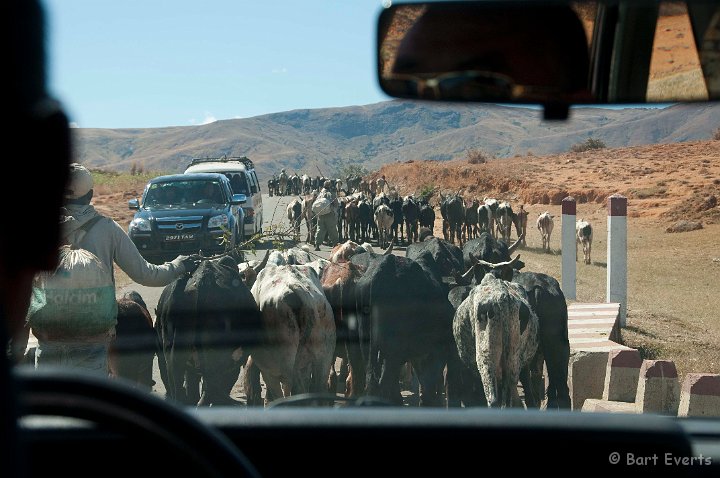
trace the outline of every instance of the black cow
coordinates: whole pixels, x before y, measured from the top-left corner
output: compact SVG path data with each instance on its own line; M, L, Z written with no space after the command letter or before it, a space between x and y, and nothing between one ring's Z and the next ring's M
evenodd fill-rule
M419 240L418 230L419 208L418 204L412 196L408 196L403 202L402 207L402 211L406 226L406 231L408 235L408 244Z
M430 237L422 242L415 243L408 245L406 252L406 257L413 259L417 259L425 252L429 252L433 258L439 269L442 278L453 277L454 272L464 270L463 254L461 249L445 240L434 237Z
M232 258L226 256L220 259L204 261L190 277L183 277L166 286L158 303L155 327L161 346L158 354L161 377L167 392L167 396L184 404L205 405L236 403L229 396L247 356L255 347L261 344L258 338L262 330L261 315L255 300L239 274L237 264ZM198 388L202 378L202 391Z
M393 213L394 220L393 224L391 228L391 232L395 240L396 244L400 244L404 242L404 218L402 210L403 200L398 197L394 197L390 202L389 206ZM398 233L398 228L400 232Z
M443 231L445 238L454 244L456 235L461 246L462 246L462 238L461 229L465 219L465 208L463 198L456 194L455 195L443 197L441 194L441 212L444 218ZM447 226L447 232L444 230Z
M145 303L138 292L133 291L118 300L118 310L116 330L116 336L109 349L109 368L111 376L125 378L141 388L151 389L155 383L152 377L153 363L157 348L157 336L153 327L152 319Z
M420 400L421 405L440 405L439 389L442 383L442 372L447 362L448 355L454 346L452 331L453 310L440 286L426 274L418 263L410 259L392 255L378 257L367 254L359 254L351 258L352 263L359 265L367 264L367 271L356 283L356 303L359 328L359 338L366 369L366 393L401 404L399 380L401 366L408 361L412 363L421 385Z
M357 192L359 189L360 183L362 179L360 176L354 175L348 175L346 178L346 183L347 191L350 193Z
M360 234L362 243L368 240L370 234L370 230L373 223L373 212L371 203L365 200L361 200L358 204L358 213L360 225Z
M434 230L435 217L435 213L431 205L424 199L422 199L419 204L419 223L421 228L425 227L432 231Z
M570 351L568 335L568 317L567 306L564 295L557 280L547 274L528 272L515 272L512 281L522 286L528 296L528 300L539 320L539 334L538 355L535 360L535 365L529 369L530 376L521 374L521 380L526 391L526 402L529 406L538 407L543 396L542 370L543 358L548 372L547 409L569 409L571 405L568 386L568 366ZM527 390L533 390L531 398Z
M300 228L302 220L303 214L303 201L299 198L295 198L288 204L287 209L287 217L293 230L293 237L295 241L299 241L300 235Z
M479 233L486 232L494 235L494 231L492 231L494 220L493 212L489 205L483 204L478 207L478 219Z
M463 246L463 260L466 267L469 267L475 263L475 259L480 259L487 262L494 263L498 263L505 262L510 260L510 255L517 246L517 243L509 247L504 241L495 239L489 232L482 232L478 238L467 241ZM478 282L483 278L480 275Z
M479 235L479 226L478 228L479 220L478 212L479 204L479 200L474 199L471 203L465 210L465 217L463 229L464 237L468 239L473 239Z

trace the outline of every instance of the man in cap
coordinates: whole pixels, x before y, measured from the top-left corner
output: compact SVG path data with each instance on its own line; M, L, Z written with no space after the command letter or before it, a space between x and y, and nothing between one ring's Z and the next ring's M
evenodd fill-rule
M93 179L89 170L77 163L71 163L69 179L65 192L65 206L61 211L61 243L80 247L95 255L112 276L114 262L132 279L142 285L159 287L170 283L186 272L194 271L200 260L200 256L179 256L171 262L160 265L150 264L143 258L132 241L117 222L98 213L90 203L93 196ZM36 353L36 368L47 364L60 365L107 373L108 345L114 339L115 327L111 326L105 333L91 337L84 337L76 341L34 332L38 339L38 347Z

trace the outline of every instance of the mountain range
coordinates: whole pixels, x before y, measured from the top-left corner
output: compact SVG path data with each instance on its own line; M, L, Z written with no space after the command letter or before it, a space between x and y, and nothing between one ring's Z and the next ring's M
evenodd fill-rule
M349 164L373 170L385 164L410 160L431 160L444 161L463 157L469 149L479 149L494 157L541 155L563 152L588 138L597 138L610 147L615 147L709 139L720 125L720 105L711 103L680 104L663 108L608 108L588 107L572 109L569 122L543 121L540 109L495 105L448 104L395 100L362 106L295 110L242 119L221 120L206 125L127 129L73 128L76 160L91 167L113 170L129 170L133 164L152 171L181 172L193 157L247 156L254 161L261 179L284 168L291 172L333 175Z

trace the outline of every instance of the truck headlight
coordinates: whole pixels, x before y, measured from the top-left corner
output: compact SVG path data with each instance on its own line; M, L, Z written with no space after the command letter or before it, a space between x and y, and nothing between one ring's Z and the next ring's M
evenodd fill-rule
M147 232L151 231L151 225L149 221L145 219L141 218L136 218L131 221L129 228L130 231Z
M218 215L209 219L208 224L208 228L214 228L227 227L229 221L227 215Z

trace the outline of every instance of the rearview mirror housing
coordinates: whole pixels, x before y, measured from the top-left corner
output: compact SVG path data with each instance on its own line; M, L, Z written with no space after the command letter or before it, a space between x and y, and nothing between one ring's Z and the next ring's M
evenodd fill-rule
M131 198L128 202L128 206L130 210L138 210L140 209L139 204L139 200L136 198L132 199Z
M536 103L545 104L590 102L594 99L588 88L589 56L587 39L582 23L569 5L555 4L550 5L510 2L453 2L441 3L394 5L384 10L379 19L378 70L381 88L389 95L404 98L452 101L482 101L508 103Z
M382 11L378 19L377 70L380 86L384 92L393 97L423 100L531 104L543 105L547 119L562 119L571 104L630 104L720 100L720 51L715 40L720 27L720 4L705 0L688 0L687 7L667 15L683 15L691 33L682 37L683 47L696 56L687 66L693 69L680 78L671 71L657 71L659 63L652 58L663 46L655 43L657 24L664 14L656 0L616 0L612 2L573 2L569 0L528 1L524 0L490 0L393 4Z

